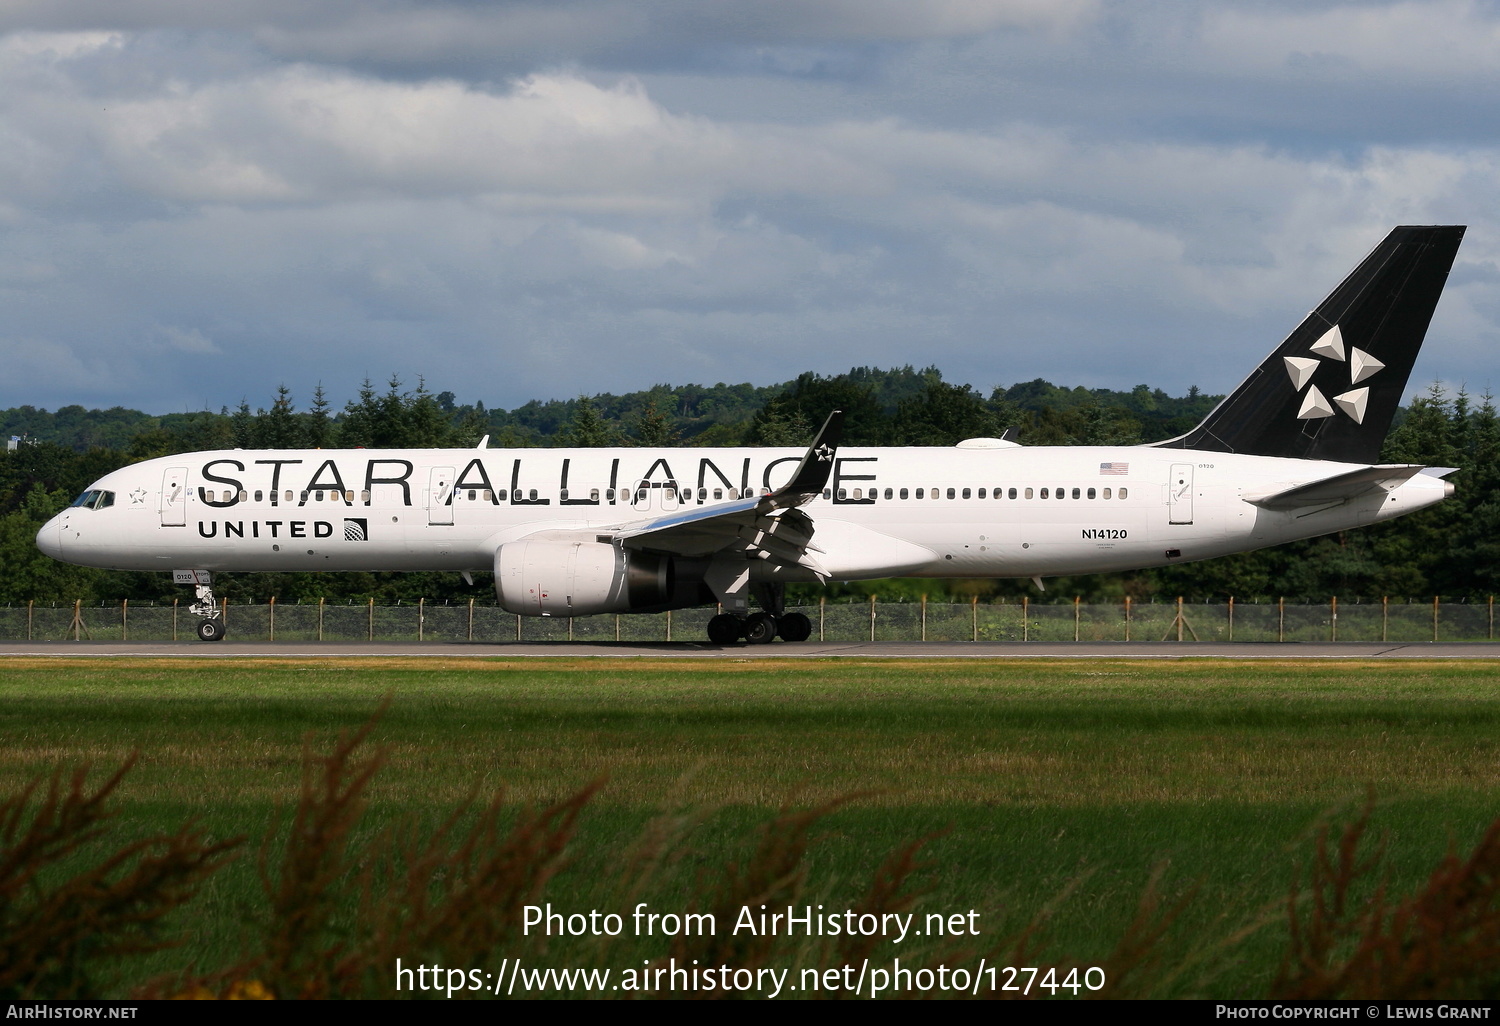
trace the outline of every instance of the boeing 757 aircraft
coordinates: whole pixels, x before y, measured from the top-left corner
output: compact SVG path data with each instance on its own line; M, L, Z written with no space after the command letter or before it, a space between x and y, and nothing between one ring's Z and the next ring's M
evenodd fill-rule
M839 447L842 415L834 410L806 452L780 449L564 449L211 451L149 460L107 474L38 532L38 547L56 559L101 568L166 571L195 588L199 638L220 640L223 622L211 586L214 571L449 571L464 574L493 569L499 605L519 615L549 616L658 611L721 602L707 632L715 644L806 640L810 621L783 608L786 583L905 577L1027 577L1131 570L1240 552L1383 521L1435 504L1454 492L1445 468L1377 464L1381 449L1465 228L1397 227L1200 425L1177 439L1137 446L1024 447L1008 439L972 438L951 447Z

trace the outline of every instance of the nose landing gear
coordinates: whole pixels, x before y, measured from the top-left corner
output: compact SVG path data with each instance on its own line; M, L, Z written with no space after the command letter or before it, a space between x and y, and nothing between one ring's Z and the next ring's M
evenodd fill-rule
M225 632L221 612L211 586L212 573L202 570L175 570L173 582L195 586L195 602L188 607L190 612L201 618L195 629L198 639L207 642L222 640Z

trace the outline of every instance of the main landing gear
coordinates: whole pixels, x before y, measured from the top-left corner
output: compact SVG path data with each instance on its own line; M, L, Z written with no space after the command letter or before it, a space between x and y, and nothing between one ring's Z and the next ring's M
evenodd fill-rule
M763 610L748 614L721 613L711 618L707 626L707 631L710 642L721 645L734 643L742 640L751 644L769 644L778 637L787 642L803 642L810 637L812 630L811 620L805 614L784 612L784 587L780 585L754 585L752 589Z
M197 636L201 641L210 642L222 640L225 634L222 612L211 588L211 572L202 570L176 570L174 574L174 583L189 584L195 586L195 602L188 607L189 611L200 618L195 630Z
M806 615L793 612L778 617L766 612L755 612L743 618L727 613L717 615L711 618L707 626L708 639L715 644L732 644L742 640L752 644L767 644L779 637L786 642L798 642L808 640L812 631L812 623Z

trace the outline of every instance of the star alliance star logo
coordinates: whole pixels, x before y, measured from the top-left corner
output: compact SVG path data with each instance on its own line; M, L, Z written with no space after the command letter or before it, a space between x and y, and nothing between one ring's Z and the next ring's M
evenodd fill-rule
M1361 425L1368 402L1368 387L1354 388L1334 396L1330 402L1317 386L1310 383L1318 370L1324 363L1324 359L1346 362L1345 347L1339 326L1335 324L1309 348L1314 357L1285 357L1284 361L1295 390L1308 389L1297 415L1302 421L1334 416L1336 408ZM1351 385L1356 385L1377 373L1386 365L1363 350L1350 346L1347 358Z
M144 503L147 493L144 488L137 488L130 493L131 504L140 504Z
M831 460L834 455L834 450L824 443L813 450L814 454L819 462L826 462Z

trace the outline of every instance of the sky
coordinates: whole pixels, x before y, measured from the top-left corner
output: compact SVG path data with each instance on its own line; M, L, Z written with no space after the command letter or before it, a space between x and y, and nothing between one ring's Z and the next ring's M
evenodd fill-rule
M1100 0L587 0L8 0L0 9L0 406L120 405L160 413L269 402L283 383L304 408L319 381L339 406L368 378L381 385L392 376L494 407L673 383L776 383L808 371L937 364L948 379L988 388L1041 377L1070 386L1230 391L1395 224L1470 225L1409 387L1500 388L1500 3L1459 0L1381 3Z

